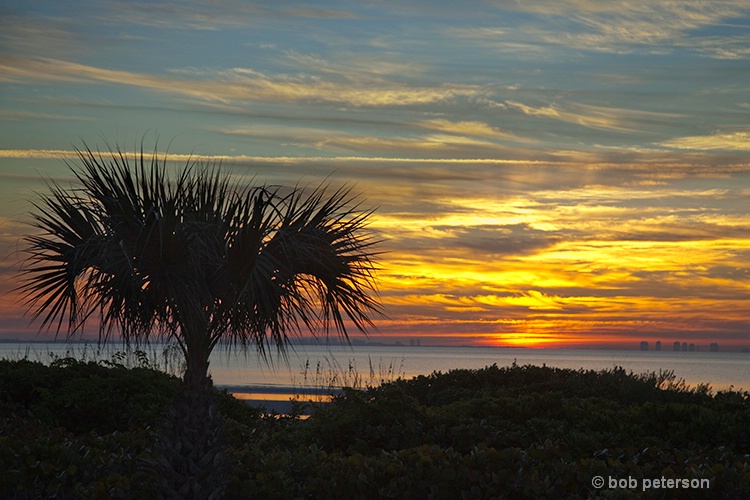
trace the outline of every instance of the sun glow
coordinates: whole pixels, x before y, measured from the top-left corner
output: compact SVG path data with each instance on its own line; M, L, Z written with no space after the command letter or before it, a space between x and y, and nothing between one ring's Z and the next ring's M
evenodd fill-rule
M481 341L482 345L517 347L536 348L564 347L567 343L565 339L561 339L559 336L552 334L541 334L529 333L523 334L516 333L512 334L498 334L489 336Z
M601 200L614 200L614 194L603 189L579 193L584 204L559 206L552 210L544 202L553 192L542 193L538 201L513 196L499 201L491 198L443 199L439 205L452 208L425 218L392 214L377 219L375 225L398 242L408 242L397 255L385 255L380 280L387 309L417 312L409 330L419 329L419 322L476 324L478 344L526 347L565 347L631 343L637 346L641 335L649 336L680 329L709 328L711 311L742 321L737 311L750 286L729 271L744 266L737 256L750 254L750 242L743 237L712 237L716 227L736 228L750 223L750 216L714 217L701 210L684 210L680 216L658 214L658 208L631 208L601 205ZM716 303L705 291L716 288L736 290L736 298ZM722 275L711 274L722 266L728 270ZM424 323L425 335L436 327ZM646 196L638 191L631 196ZM594 198L595 205L585 205Z

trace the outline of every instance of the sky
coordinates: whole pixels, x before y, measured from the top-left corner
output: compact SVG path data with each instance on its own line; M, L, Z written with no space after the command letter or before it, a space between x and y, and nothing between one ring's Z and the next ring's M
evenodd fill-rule
M689 342L707 350L711 341L728 350L750 346L750 5L747 1L559 0L475 1L249 2L232 0L0 2L0 338L41 338L13 291L35 193L45 193L45 177L67 183L75 147L138 149L142 143L174 155L216 161L258 183L306 185L350 183L375 212L369 229L381 239L378 282L386 317L378 319L374 341L538 347L637 347L640 341Z

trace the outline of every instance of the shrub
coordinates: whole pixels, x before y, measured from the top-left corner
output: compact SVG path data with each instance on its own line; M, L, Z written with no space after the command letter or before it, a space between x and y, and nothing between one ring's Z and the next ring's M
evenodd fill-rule
M627 498L635 492L592 488L593 476L624 478L706 478L711 480L711 491L683 491L694 498L750 498L750 394L724 391L712 396L707 389L691 390L668 374L633 375L617 369L600 372L525 366L489 367L479 370L459 370L391 382L366 390L347 390L306 420L285 416L268 416L220 391L219 402L230 440L227 496L231 498L582 498L590 497ZM0 362L0 479L1 498L129 498L149 496L149 472L143 465L152 461L155 433L179 381L149 368L61 360L49 366L23 361Z
M133 428L143 428L157 425L164 416L168 405L176 394L180 382L177 378L149 368L138 367L129 369L114 363L107 364L91 361L85 362L70 358L60 358L47 365L37 362L25 360L12 361L0 360L0 401L19 405L36 418L51 426L59 426L76 433L91 431L105 432L124 431Z

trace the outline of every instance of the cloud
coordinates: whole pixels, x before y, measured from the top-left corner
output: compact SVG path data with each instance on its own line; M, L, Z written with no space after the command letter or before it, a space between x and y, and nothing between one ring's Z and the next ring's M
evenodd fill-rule
M110 9L108 20L115 19L120 23L130 23L145 26L151 26L163 29L192 30L217 30L229 27L239 27L244 28L255 25L261 25L269 20L314 19L355 19L360 17L350 10L337 9L313 6L302 4L297 5L289 4L282 5L246 2L237 2L229 0L215 0L209 3L192 1L170 2L113 2L106 6Z
M720 37L705 37L694 41L692 45L695 50L708 56L716 59L731 60L743 60L750 59L750 36L722 36Z
M77 158L77 152L70 150L55 150L25 149L21 150L13 149L0 149L0 158L24 158L47 159L60 159L68 157L73 158Z
M327 156L260 156L238 155L210 155L175 153L167 153L168 160L181 161L191 158L198 160L230 161L236 163L268 162L287 163L298 163L307 164L321 162L352 163L352 162L369 164L373 163L396 164L447 165L449 170L455 173L449 178L454 179L458 177L467 179L474 179L471 174L462 175L462 169L457 169L452 166L457 165L549 165L549 162L526 160L506 160L491 158L459 158L449 159L427 158L385 157L368 157L346 156L331 157ZM23 149L0 149L0 158L30 158L51 159L65 157L77 157L77 153L73 150ZM237 129L236 133L241 134L244 129Z
M385 155L443 157L448 155L461 158L498 156L512 152L510 148L495 141L526 143L534 142L509 133L505 133L482 122L472 121L453 122L441 119L429 120L413 123L378 123L373 120L363 120L359 123L391 126L405 131L399 136L395 136L395 131L388 135L382 136L372 134L354 133L350 125L358 123L356 120L342 119L339 124L333 119L326 123L341 128L334 132L330 128L259 124L233 127L209 127L210 130L224 134L250 137L254 139L263 139L272 138L281 144L291 144L329 151L348 152L357 155L379 157ZM425 130L443 132L426 134Z
M0 82L22 83L32 81L90 83L105 83L137 87L204 100L224 103L241 102L248 103L260 101L295 102L323 102L343 104L360 107L407 106L430 104L478 95L482 92L479 87L471 85L414 86L394 82L373 87L363 86L358 87L312 77L281 75L270 77L253 69L239 68L212 73L211 79L197 78L182 71L183 77L140 73L121 70L114 70L49 58L28 59L9 56L0 57Z
M750 132L740 131L735 132L723 133L718 132L713 134L700 136L689 136L677 138L659 143L658 145L676 149L682 149L699 150L703 151L710 150L750 151Z
M431 226L431 230L437 233L437 238L424 239L433 249L436 245L441 250L469 250L476 260L501 256L512 256L516 257L538 252L552 246L563 239L563 235L534 229L525 223L508 225L441 225Z
M492 14L501 14L510 19L515 13L532 14L523 16L520 21L469 29L459 28L448 30L447 35L505 54L519 54L539 60L553 60L561 57L577 59L581 50L619 54L669 54L678 51L687 51L719 59L745 59L750 57L746 35L709 35L711 28L723 28L734 19L744 17L750 10L743 0L732 0L724 2L704 2L700 0L685 0L677 2L655 2L648 0L638 0L626 3L582 0L542 0L531 2L512 1L495 4L495 13L487 13L486 18L493 19ZM570 48L577 49L571 56Z
M412 78L420 76L427 72L429 65L414 60L400 61L398 54L389 54L385 57L382 53L372 54L351 52L335 48L333 53L326 57L314 54L305 54L294 51L285 51L283 60L278 61L284 65L293 68L295 72L306 71L310 73L331 75L355 82L375 84L383 82L382 78L388 76L396 76L400 78Z
M225 87L225 92L217 91L217 95L224 93L229 98L240 98L254 100L261 99L286 101L329 102L358 106L403 106L432 104L444 101L450 101L460 97L469 97L478 95L482 92L478 86L445 84L437 86L408 85L394 82L372 86L356 86L328 81L315 77L279 75L270 77L252 69L234 68L221 74L227 81L231 82L231 87ZM216 86L223 88L220 81Z
M481 157L489 151L503 151L503 147L492 142L468 137L445 134L435 134L414 138L402 138L344 135L342 134L319 141L314 145L320 149L325 149L357 151L380 154L426 154L432 156L436 155L451 154L462 156L469 154L476 154Z
M0 52L7 54L34 54L59 55L68 54L81 48L79 42L80 37L72 20L32 15L24 12L18 6L13 9L3 7L0 16Z
M14 121L31 120L37 120L46 121L48 120L93 121L94 118L83 116L66 115L28 111L24 110L0 110L0 120Z
M626 3L608 2L594 2L586 0L570 0L566 1L516 2L511 8L552 18L562 18L568 21L568 30L549 30L536 33L546 42L595 51L620 52L631 52L637 50L645 50L657 53L671 51L677 48L696 50L703 50L707 38L696 34L701 28L719 26L731 19L741 17L749 11L748 5L740 0L724 2L704 2L696 0L687 0L679 2L653 2L649 0L638 0ZM720 57L722 50L720 46L727 42L712 38L715 45L709 52ZM730 40L728 45L738 45Z
M381 294L392 318L383 330L469 335L489 339L575 339L660 332L723 331L746 340L750 217L746 205L750 133L741 120L750 105L742 92L743 67L732 62L750 57L747 28L732 18L749 12L747 2L550 0L474 3L470 10L412 4L331 4L331 9L296 1L273 4L189 0L185 2L109 2L87 9L38 9L19 3L15 10L27 14L0 17L0 80L9 91L0 118L8 123L0 185L8 212L18 211L25 194L44 182L32 174L38 170L68 185L64 160L76 160L76 152L59 148L70 130L60 126L63 117L89 135L111 126L132 137L134 124L152 123L164 134L178 133L168 160L222 162L236 175L284 185L353 182L368 206L378 205L369 229L383 240ZM0 244L7 248L22 230L0 217ZM198 147L225 154L188 154L175 143L198 138Z
M747 298L746 273L732 270L746 268L749 246L743 231L750 223L750 216L740 210L731 216L718 209L719 203L746 193L738 189L681 187L677 184L653 190L585 183L577 189L555 189L554 180L561 169L569 169L572 177L583 175L574 164L558 165L493 161L450 161L359 158L262 158L224 157L236 167L254 168L262 161L268 161L271 169L325 175L334 168L350 169L345 177L361 179L367 196L382 205L372 219L371 230L385 238L382 248L389 251L378 260L384 271L378 275L382 298L393 321L383 327L389 332L473 332L477 335L491 335L500 332L576 338L607 333L689 331L683 328L731 328L732 322L743 320L739 311ZM509 188L497 182L498 170L512 168L528 176L550 173L549 189L526 189L521 193L509 194ZM0 157L57 157L73 154L65 151L4 151ZM473 190L455 189L463 182L477 187ZM189 155L176 155L172 158L185 160ZM193 159L217 159L212 155ZM723 321L711 319L721 313Z
M421 122L417 124L423 128L437 130L443 132L458 135L479 137L496 140L508 141L522 143L534 143L538 141L520 137L512 133L503 131L491 126L486 123L477 121L461 121L455 122L444 119L434 119Z
M511 109L516 109L529 116L548 118L565 122L577 124L588 128L610 130L620 132L635 132L641 130L641 121L645 119L651 120L657 118L676 118L682 116L678 114L599 106L576 103L568 103L564 106L553 104L542 106L530 106L516 101L508 100L504 104Z

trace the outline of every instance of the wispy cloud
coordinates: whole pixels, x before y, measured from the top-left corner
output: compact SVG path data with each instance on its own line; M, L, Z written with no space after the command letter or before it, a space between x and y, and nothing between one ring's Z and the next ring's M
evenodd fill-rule
M77 34L76 23L71 19L53 18L49 16L37 17L3 6L3 11L0 17L0 47L5 54L44 54L48 56L65 54L80 50L85 47L78 43L81 35Z
M696 50L716 59L735 60L743 60L750 59L750 36L744 36L722 37L706 37L697 41L693 44Z
M199 160L233 160L238 162L251 161L271 161L288 162L293 161L306 163L323 161L377 163L396 163L435 164L458 165L464 164L487 165L500 165L507 164L522 165L546 164L550 162L506 160L491 158L457 158L451 159L429 158L387 157L329 156L310 156L298 157L281 155L277 156L222 155L210 155L175 153L167 153L166 155L169 160L181 161L185 159L192 158ZM74 157L78 154L73 150L18 149L0 149L0 158L28 158L51 159L63 157ZM126 152L124 154L136 154Z
M701 28L720 25L729 20L745 15L750 9L743 1L736 1L707 3L696 0L687 0L680 2L664 2L638 1L625 3L596 2L571 0L558 2L517 3L513 8L555 18L563 18L575 23L575 28L571 27L567 30L539 32L540 37L547 42L596 51L619 52L631 52L637 50L644 50L656 53L672 51L677 48L703 50L706 40L703 36L694 33ZM731 52L735 57L742 53L728 47L737 46L730 41L707 37L718 43L706 53L722 57ZM720 45L729 44L723 49Z
M40 120L45 121L49 120L82 121L91 121L95 119L87 116L81 116L57 114L38 112L23 110L0 110L0 120L16 121L27 120Z
M230 98L258 99L263 98L271 100L296 101L318 101L340 103L355 106L400 106L421 105L453 100L459 97L471 97L483 93L479 86L445 84L438 86L427 86L411 85L395 82L368 87L358 87L354 85L333 82L314 77L279 75L272 77L251 69L235 68L221 75L231 81L231 87L223 87L222 82L216 85L223 90L216 91L217 95L226 95Z
M493 142L469 137L449 134L434 134L413 138L404 138L365 136L339 135L318 141L315 146L321 149L351 151L361 152L365 154L395 154L401 156L409 153L421 157L422 155L443 157L448 154L459 157L463 157L468 153L472 153L481 157L492 151L497 152L503 151L505 148Z
M477 121L462 121L454 122L444 119L433 119L420 122L418 125L427 129L432 129L447 133L469 137L471 136L497 140L508 141L522 143L534 143L538 141L526 138L520 137L512 133L503 131L486 123Z
M577 103L568 103L564 106L553 104L541 106L533 106L509 100L504 103L509 108L518 110L526 115L552 119L580 125L588 128L609 130L621 132L634 132L639 130L639 120L659 118L675 118L681 116L673 113L663 113L630 109L589 105Z
M117 21L149 26L182 30L217 30L227 27L244 27L261 24L270 20L309 19L356 19L358 15L349 10L302 4L294 5L259 4L251 2L237 2L226 0L217 0L207 3L187 0L178 2L114 2L108 5L111 14Z
M750 132L742 131L722 133L718 132L710 135L681 137L659 143L660 146L678 149L703 150L719 150L742 151L750 151Z
M536 140L524 138L512 133L502 131L483 122L475 121L461 121L455 122L443 119L433 119L416 122L404 122L397 124L387 124L373 120L342 120L331 119L327 123L331 128L260 124L231 127L209 127L208 129L219 133L258 139L274 139L283 144L290 144L333 152L345 152L355 155L377 157L395 154L399 157L438 158L449 156L460 158L479 157L490 158L504 153L510 157L520 155L506 144L538 145ZM352 131L351 125L356 123L388 126L392 131L387 135L376 135L377 130L370 134ZM332 133L332 127L336 127L336 131Z
M368 82L372 84L383 83L383 77L415 78L427 72L430 67L426 63L409 60L399 60L402 56L395 54L389 54L390 58L379 53L371 54L362 54L336 48L334 52L324 56L318 54L302 53L295 51L286 51L279 62L286 67L294 68L296 72L305 71L311 74L322 74L329 75L355 82Z
M226 103L237 102L255 102L259 100L290 102L328 102L367 107L420 105L453 100L461 96L468 97L479 95L482 91L478 86L445 84L437 87L425 87L396 83L372 87L355 87L311 77L282 75L271 77L251 69L237 68L212 74L212 79L191 78L183 73L182 78L102 68L56 59L28 59L5 56L0 58L0 81L19 83L35 81L90 83L105 83L144 88L161 92Z

